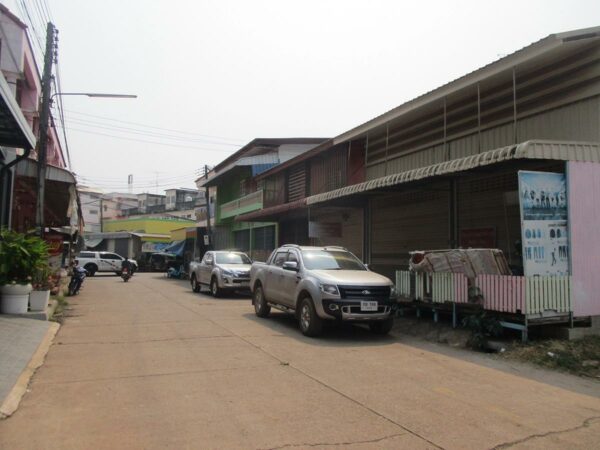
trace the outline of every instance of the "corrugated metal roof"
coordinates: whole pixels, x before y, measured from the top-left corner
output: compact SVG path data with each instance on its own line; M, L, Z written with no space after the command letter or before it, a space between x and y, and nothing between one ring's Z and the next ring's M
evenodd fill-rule
M47 165L46 170L46 179L76 185L76 180L72 172L66 169L50 165ZM17 175L33 178L37 178L37 171L38 161L31 159L24 159L17 164L15 170Z
M489 165L513 159L542 159L591 162L600 163L600 143L552 141L535 140L487 151L482 153L437 164L393 174L309 197L305 200L308 205L319 203L380 188L387 187L436 176L468 170L477 167Z

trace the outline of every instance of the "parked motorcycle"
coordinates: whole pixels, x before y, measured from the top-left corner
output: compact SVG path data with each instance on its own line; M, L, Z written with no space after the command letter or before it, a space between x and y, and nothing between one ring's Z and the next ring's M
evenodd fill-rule
M68 295L71 296L77 295L82 286L84 279L86 278L87 272L84 268L77 266L73 268L73 272L71 278L68 288Z
M132 274L129 268L125 267L121 270L121 278L122 278L124 282L126 282L131 278Z

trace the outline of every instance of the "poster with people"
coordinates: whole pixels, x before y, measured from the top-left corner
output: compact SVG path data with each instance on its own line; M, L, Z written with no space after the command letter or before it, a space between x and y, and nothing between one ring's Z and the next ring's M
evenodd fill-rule
M569 275L569 258L566 178L564 174L558 173L523 171L518 171L521 214L523 256L524 272L525 276L544 275Z

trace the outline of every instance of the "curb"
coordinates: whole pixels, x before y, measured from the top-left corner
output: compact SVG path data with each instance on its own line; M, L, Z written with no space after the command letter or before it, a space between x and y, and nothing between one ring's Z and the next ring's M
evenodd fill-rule
M35 372L43 363L55 336L60 328L60 323L51 322L46 334L26 367L9 393L4 400L0 408L0 419L4 419L10 417L17 409L21 400L26 392L30 381Z

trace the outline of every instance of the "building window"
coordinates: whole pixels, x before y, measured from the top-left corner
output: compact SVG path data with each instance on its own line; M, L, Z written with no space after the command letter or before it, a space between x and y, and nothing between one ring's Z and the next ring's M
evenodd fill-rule
M89 212L90 215L98 215L98 210L95 209L93 210L90 209Z

